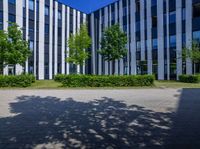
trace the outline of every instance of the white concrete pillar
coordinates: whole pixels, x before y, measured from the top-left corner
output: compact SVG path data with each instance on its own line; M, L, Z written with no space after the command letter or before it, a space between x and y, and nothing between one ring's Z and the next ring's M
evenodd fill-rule
M54 11L55 19L54 17L55 21L53 22L55 22L54 29L54 75L57 75L58 70L57 72L58 66L58 2L57 1L53 2L55 3L55 7Z
M170 50L169 35L169 0L166 0L166 17L167 31L167 80L170 80Z
M158 80L164 80L164 29L163 14L163 0L158 0L157 3L157 9L158 25Z
M131 13L130 12L131 17L131 24L130 22L131 28L131 47L130 45L131 49L131 74L133 75L137 74L136 58L136 36L135 34L136 30L136 26L135 24L136 20L135 16L136 6L135 1L131 0L130 3L131 7L130 5Z
M91 52L92 56L92 74L95 74L96 73L95 60L95 40L94 25L94 13L92 13L91 16L91 30L92 44L92 54Z
M69 23L70 19L70 7L67 6L67 15L66 13L67 17L67 21L66 30L67 28L66 34L66 38L68 39L66 39L68 42L70 35L70 21ZM66 63L66 73L69 74L69 63ZM66 48L67 56L68 58L69 56L69 48L67 44L67 50Z
M26 13L25 11L26 15L26 41L29 41L29 2L30 1L26 0ZM25 64L25 72L28 73L29 72L28 69L29 65L28 67L28 58ZM36 77L36 65L33 66L35 66L34 70L34 74ZM34 63L36 64L36 59L34 59ZM34 4L35 4L36 7L36 0ZM36 8L35 11L36 13Z
M105 23L104 21L105 25L105 28L109 27L108 26L108 7L105 7L104 9L104 13ZM109 62L105 61L105 75L108 75L108 63Z
M36 77L37 73L36 75L37 63L36 65L37 59L37 55L36 57L37 53L37 45L36 47L37 43L36 45L37 37L37 20L36 22L37 18L37 11L39 11L35 8L37 8L37 1L34 1L35 10L34 13L34 65L33 63L34 69L34 74ZM28 41L28 27L26 31L27 32L27 36L26 37ZM29 13L28 9L27 11L26 9L27 12L25 13ZM28 24L28 20L26 23ZM28 17L27 15L26 17ZM28 67L28 64L27 65Z
M190 48L191 47L192 39L192 1L190 0L186 0L186 44L187 48ZM188 74L192 74L193 69L192 68L192 62L190 58L187 58L186 63L186 73Z
M119 3L119 23L122 30L123 28L123 11L122 0L120 0ZM123 75L124 73L124 68L123 59L120 59L120 75Z
M62 48L61 52L62 50L61 55L61 60L62 58L61 63L61 73L64 74L65 74L65 46L66 48L65 43L66 43L65 38L65 13L66 15L65 9L65 5L62 5Z
M100 42L101 44L102 32L102 15L101 14L102 12L100 8L99 13L99 49L101 49L101 45ZM101 54L98 54L99 62L99 66L98 71L99 69L98 74L101 75L102 75L102 58Z
M147 62L148 68L147 66L148 70L148 74L152 74L152 30L151 32L152 26L152 21L151 6L151 1L149 0L146 1L147 3L146 2L147 6L146 4L147 11L147 15L146 13L147 17Z
M18 0L16 3L16 22L19 26L21 29L23 26L23 0ZM18 75L22 74L23 72L23 67L21 65L17 64L15 67L15 74Z
M50 1L49 12L50 17L49 18L49 31L50 29L49 34L49 79L53 79L52 75L53 77L53 1Z
M180 0L178 1L176 1L176 56L177 60L176 65L177 69L176 67L177 73L177 78L178 80L178 76L182 74L182 1Z
M4 0L3 3L3 30L6 31L7 31L8 27L8 0ZM3 72L4 75L8 75L8 66L5 66Z
M44 0L40 0L39 3L40 16L39 19L39 51L38 49L39 55L39 63L38 68L39 66L38 70L39 74L38 75L39 80L43 80L44 78L44 37L45 17L44 19L45 13L44 15L45 2Z

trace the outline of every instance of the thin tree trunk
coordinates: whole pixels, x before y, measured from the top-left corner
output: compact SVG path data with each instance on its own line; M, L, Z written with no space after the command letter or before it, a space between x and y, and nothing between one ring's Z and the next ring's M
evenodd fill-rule
M115 75L115 61L112 61L113 70L112 68L113 73L111 74Z
M194 62L193 66L194 72L194 76L196 73L196 64Z

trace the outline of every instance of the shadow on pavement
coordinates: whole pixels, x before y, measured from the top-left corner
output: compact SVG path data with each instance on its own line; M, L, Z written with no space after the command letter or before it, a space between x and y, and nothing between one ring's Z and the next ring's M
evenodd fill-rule
M166 142L165 148L172 149L200 149L200 89L183 89L180 98L178 105L177 110L173 119L173 125L170 132L168 139Z
M101 100L94 100L90 102L79 102L72 99L62 100L52 97L43 98L34 96L22 96L17 99L18 102L10 104L12 114L13 113L18 113L15 117L0 118L0 148L4 149L9 148L52 148L105 148L109 149L116 148L147 148L160 147L169 133L171 113L160 113L152 111L136 105L128 106L124 102L114 100L106 97Z
M12 117L0 118L0 149L15 148L28 148L57 148L81 148L110 149L115 148L126 149L130 148L139 149L196 149L200 148L200 89L183 89L181 95L176 113L165 113L157 112L135 105L128 106L124 102L105 97L100 100L95 100L88 102L80 102L71 98L63 100L53 97L22 96L17 98L17 102L13 103L10 103L11 113L14 113L18 115Z

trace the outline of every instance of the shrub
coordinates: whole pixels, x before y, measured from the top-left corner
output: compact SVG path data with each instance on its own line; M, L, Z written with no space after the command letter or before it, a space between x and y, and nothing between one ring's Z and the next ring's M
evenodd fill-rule
M150 75L139 75L121 76L106 76L88 75L56 75L54 79L55 81L60 82L62 83L64 87L122 87L141 86L150 86L154 84L154 76Z
M180 74L179 79L180 82L189 83L199 83L200 81L200 76L198 75L181 75Z
M35 82L35 76L31 75L19 75L13 76L15 75L6 76L0 75L0 87L26 87L31 86L31 84Z

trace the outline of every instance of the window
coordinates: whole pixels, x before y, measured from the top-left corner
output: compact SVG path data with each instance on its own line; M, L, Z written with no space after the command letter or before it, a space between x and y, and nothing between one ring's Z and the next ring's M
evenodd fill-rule
M11 14L9 14L9 19L8 17L9 22L15 22L16 20L15 15Z
M49 16L49 6L45 6L45 15L48 16Z
M123 16L127 16L127 7L123 7Z
M157 27L157 16L153 16L152 19L152 27Z
M200 17L200 3L198 3L194 5L193 8L193 18Z
M176 47L176 35L172 35L174 36L170 36L170 47Z
M49 25L47 24L45 24L45 34L49 34Z
M136 32L139 31L140 31L140 21L136 22Z
M186 12L184 7L182 10L182 20L185 20L186 18Z
M174 11L172 12L170 12L169 17L169 23L172 24L170 23L175 23L176 21L176 12Z
M157 44L157 39L153 39L152 42L152 47L153 49L157 49L158 43Z
M58 11L58 19L61 20L62 18L62 16L61 11Z
M33 0L29 0L29 10L33 10L34 12L34 1Z
M196 42L200 42L200 31L196 31L194 32L193 33L193 40L198 41Z
M140 41L137 41L136 44L137 48L136 46L138 52L139 51L141 50L141 45Z
M29 41L29 48L31 52L34 50L34 42L33 41Z
M153 6L157 5L157 0L151 0L152 6Z
M26 0L23 0L23 8L27 7L26 6Z
M13 4L17 3L16 2L16 0L8 0L8 3Z

